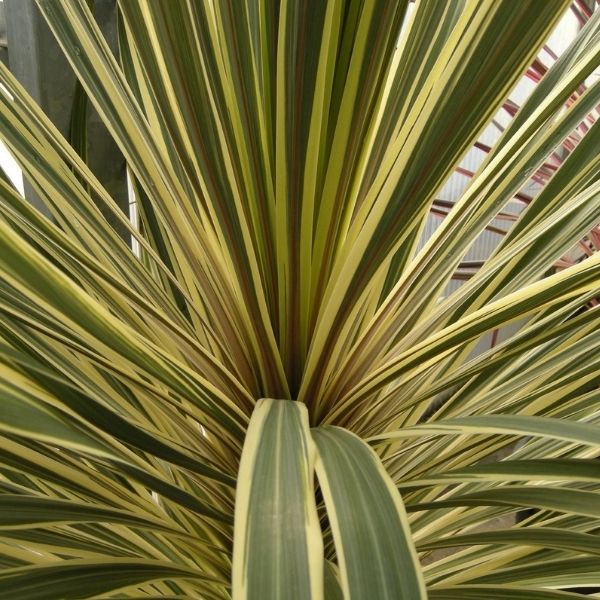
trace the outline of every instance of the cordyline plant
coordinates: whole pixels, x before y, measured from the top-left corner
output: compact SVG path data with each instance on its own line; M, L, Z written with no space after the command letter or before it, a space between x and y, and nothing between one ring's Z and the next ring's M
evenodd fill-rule
M599 82L589 77L600 62L600 17L596 13L536 85L434 234L421 246L421 233L439 192L537 55L569 4L565 0L332 0L121 0L119 58L113 58L84 0L39 0L39 5L94 106L125 156L140 217L139 229L132 227L77 153L4 67L0 69L1 136L52 215L47 219L5 182L0 182L0 597L18 600L103 598L178 599L545 599L578 597L569 588L599 585L600 451L600 314L593 302L600 292L600 253L556 271L552 266L600 222ZM562 159L487 260L452 294L444 292L472 243L564 142ZM518 332L482 353L472 351L482 336L517 320ZM107 213L137 241L135 253L105 218Z

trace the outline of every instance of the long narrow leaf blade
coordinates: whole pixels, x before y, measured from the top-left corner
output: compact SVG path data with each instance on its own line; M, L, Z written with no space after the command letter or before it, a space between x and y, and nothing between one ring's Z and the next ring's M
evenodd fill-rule
M490 586L452 586L454 587L436 589L431 591L429 595L431 600L479 600L483 598L490 600L564 600L581 598L580 594L575 594L567 592L544 590L538 590L527 588L504 587Z
M426 598L424 582L401 497L376 454L367 444L351 433L340 428L333 427L313 430L313 435L318 451L316 469L330 520L339 562L341 583L344 597L353 600L361 599L417 600Z
M382 434L371 439L371 441L387 441L423 435L496 434L538 436L597 447L600 443L600 433L596 424L563 420L546 417L519 415L487 415L459 418L420 425L394 432Z
M58 598L69 600L89 598L128 586L161 579L178 578L203 579L201 574L193 570L163 562L135 559L108 559L104 560L74 560L58 562L54 564L30 566L1 571L0 576L0 593L2 597L23 600L54 600Z
M318 600L323 598L323 545L314 496L313 483L314 445L310 436L306 406L292 401L264 399L258 402L251 419L241 458L236 495L233 564L233 598L255 600Z

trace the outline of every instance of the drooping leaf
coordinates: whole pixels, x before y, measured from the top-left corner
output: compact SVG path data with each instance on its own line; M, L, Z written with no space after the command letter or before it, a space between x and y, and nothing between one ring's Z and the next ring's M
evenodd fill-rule
M313 429L313 436L318 449L317 473L331 525L340 567L340 579L344 597L359 598L375 597L380 598L426 598L424 582L402 500L375 453L362 441L351 433L338 428Z

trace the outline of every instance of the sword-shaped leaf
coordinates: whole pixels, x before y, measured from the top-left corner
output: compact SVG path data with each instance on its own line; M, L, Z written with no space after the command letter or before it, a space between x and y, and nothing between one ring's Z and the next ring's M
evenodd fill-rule
M343 429L333 427L313 430L313 436L318 449L316 469L332 529L340 568L340 578L344 597L349 599L414 600L427 598L424 583L403 503L400 495L374 451L358 437Z
M237 600L247 599L252 600L318 600L323 598L323 545L316 507L313 486L313 468L315 452L308 424L308 414L304 405L293 401L264 399L258 402L251 419L241 458L236 495L233 562L233 597Z

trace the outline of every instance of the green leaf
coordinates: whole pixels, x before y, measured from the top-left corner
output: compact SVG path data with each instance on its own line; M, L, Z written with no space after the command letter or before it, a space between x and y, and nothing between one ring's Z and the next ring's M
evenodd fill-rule
M30 566L0 571L0 595L22 600L80 600L126 587L156 580L184 578L195 579L203 579L202 574L190 569L167 563L137 559L107 559L95 561L71 560L48 565Z
M311 430L318 449L317 473L331 525L340 567L340 578L344 597L360 599L374 598L409 599L426 598L424 582L401 497L377 456L369 446L348 431L334 427Z
M339 581L337 567L330 562L326 560L324 564L324 600L343 600L343 593Z
M174 532L169 527L157 521L142 518L136 514L92 504L86 504L65 500L31 496L2 494L0 498L0 529L17 529L35 527L42 525L62 523L92 522L115 523L128 525L134 527ZM178 533L186 535L184 531Z
M598 569L598 557L582 557L578 556L574 558L559 560L530 561L524 565L500 569L474 579L475 583L502 585L507 584L522 584L534 586L557 587L569 587L596 586L600 585L600 573Z
M538 546L594 555L600 555L600 540L597 535L577 532L548 527L528 527L502 530L485 531L471 534L454 535L448 538L416 544L419 550L429 550L440 548L494 544L533 546Z
M547 417L518 415L486 415L452 419L447 421L439 421L407 428L400 431L383 434L373 437L370 441L379 443L424 435L457 435L462 434L540 436L597 447L600 446L600 431L597 425Z
M67 448L71 448L103 457L111 457L112 453L105 445L101 443L88 431L71 423L68 416L55 409L46 405L35 397L35 392L19 386L18 374L5 368L0 368L0 393L2 397L2 410L0 414L0 432L10 433L59 445ZM42 390L38 389L37 393L43 397Z
M428 593L431 600L480 600L483 598L491 600L566 600L570 599L574 600L581 599L581 595L567 592L510 587L506 586L501 587L495 586L482 586L470 585L468 586L455 586L447 588L436 588L430 589Z
M461 469L452 470L444 473L429 473L426 478L401 482L398 487L416 487L428 485L474 482L525 481L587 481L600 483L600 472L597 464L594 460L574 459L543 459L539 460L509 460L475 465Z
M259 401L253 413L244 445L238 477L234 531L233 574L233 594L236 599L265 600L278 600L282 598L316 600L323 597L323 544L316 509L313 486L314 445L310 436L306 406L292 401L264 399Z
M434 502L413 504L406 507L409 512L459 506L503 506L520 507L524 506L563 512L596 518L600 518L600 493L582 490L544 486L506 486L477 492L453 495L452 497Z

